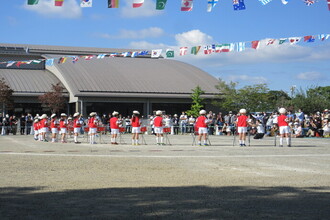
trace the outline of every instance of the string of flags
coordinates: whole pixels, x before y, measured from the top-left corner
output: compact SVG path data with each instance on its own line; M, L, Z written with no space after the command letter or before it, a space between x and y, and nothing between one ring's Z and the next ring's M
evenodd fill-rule
M181 0L181 11L186 11L188 12L193 10L193 0ZM244 10L246 9L245 5L244 0L232 0L234 10ZM164 10L166 6L167 2L167 0L156 0L156 10ZM207 3L207 12L211 12L218 2L218 0L205 0ZM93 0L79 0L80 2L80 6L85 8L88 7L92 7L93 5ZM108 0L108 8L119 8L119 4L120 0ZM132 0L132 7L134 8L138 8L143 6L144 2L144 0ZM319 0L302 0L302 2L308 6L315 4ZM54 0L54 6L56 6L60 7L64 5L64 0ZM39 0L27 0L27 4L30 5L37 5L39 2ZM265 5L271 2L273 0L257 0L263 5ZM284 5L286 5L292 0L281 0ZM330 0L326 0L327 2L328 8L330 11Z
M302 37L294 37L274 39L258 40L246 42L227 43L219 44L215 44L200 46L195 46L190 48L190 54L197 55L203 48L203 53L206 55L214 53L223 53L235 51L240 52L244 51L247 48L251 48L256 50L260 49L260 46L281 45L286 44L293 45L303 41L307 43L314 43L317 39L320 41L328 40L330 38L330 34L320 34L318 35L310 35ZM0 62L0 65L5 65L6 67L10 67L14 65L19 68L22 65L39 64L44 61L47 66L53 66L55 62L62 64L66 62L71 60L72 63L76 63L80 59L86 60L99 59L103 59L109 57L131 57L129 58L142 57L159 58L162 54L163 49L155 49L150 51L145 50L143 51L138 51L117 53L113 53L93 55L67 56L63 56L59 58L41 59L30 60L24 61L8 61ZM169 58L174 58L175 54L174 49L166 49L164 57ZM188 54L188 47L183 46L179 48L179 56L184 56Z

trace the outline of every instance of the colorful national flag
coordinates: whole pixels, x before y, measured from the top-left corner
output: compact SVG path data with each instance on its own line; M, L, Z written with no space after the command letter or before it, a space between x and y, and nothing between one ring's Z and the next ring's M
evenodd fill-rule
M265 5L272 1L273 0L258 0L264 5Z
M330 11L330 0L327 0L328 8Z
M187 47L180 47L180 56L183 56L187 54Z
M150 52L147 51L139 51L138 55L141 56L149 55L147 54Z
M85 55L87 56L83 56L85 60L89 60L93 59L94 55Z
M232 45L230 44L222 44L221 47L221 52L230 52L232 49Z
M47 59L45 63L47 66L53 66L54 64L54 58L50 59Z
M330 36L329 34L321 34L317 36L319 37L318 38L323 41L328 39Z
M245 10L246 8L244 2L244 0L233 0L233 6L234 10Z
M218 0L208 0L207 8L207 12L211 12L212 10L218 2Z
M267 45L269 45L274 44L275 40L276 39L270 39L267 41Z
M308 6L309 6L315 3L317 1L313 0L304 0L304 3Z
M80 6L83 7L92 7L92 0L81 0Z
M279 42L280 45L284 43L285 41L286 43L287 38L281 38L280 37Z
M62 64L66 62L67 58L68 57L61 57L58 62L60 64Z
M39 64L43 61L41 60L32 60L31 63L34 64Z
M155 49L157 50L152 50L151 54L151 58L159 58L162 52L162 49Z
M211 54L212 52L212 46L210 45L206 45L208 46L204 46L204 54Z
M101 59L105 58L106 54L98 54L97 59Z
M144 2L144 0L133 0L133 8L137 8L142 6Z
M64 2L64 0L55 0L55 6L62 6Z
M192 11L193 7L193 0L182 0L181 7L181 11Z
M40 0L28 0L28 5L37 5L39 1Z
M108 8L119 8L119 0L108 0Z
M76 63L79 59L79 57L77 56L72 56L72 63Z
M167 49L166 52L166 57L169 58L174 58L174 50L170 49Z
M5 66L8 67L9 67L13 65L13 63L14 65L16 61L8 61L7 65Z
M258 49L260 44L260 41L256 40L257 41L252 41L251 43L251 47L255 49Z
M239 42L235 45L237 46L236 49L238 52L244 51L245 49L245 42Z
M301 37L293 37L289 38L289 40L290 44L294 44L298 43L301 39Z
M136 51L134 52L132 52L131 56L132 58L137 56L138 54L138 52Z
M157 0L156 5L156 10L164 10L167 2L167 0Z
M315 37L313 36L304 36L304 42L307 42L305 41L310 42L315 42Z
M289 0L282 0L282 2L284 5L288 4Z

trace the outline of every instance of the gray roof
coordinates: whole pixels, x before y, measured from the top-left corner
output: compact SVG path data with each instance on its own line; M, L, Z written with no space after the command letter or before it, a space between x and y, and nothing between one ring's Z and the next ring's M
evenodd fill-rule
M199 85L207 94L217 94L218 90L214 87L218 82L218 80L205 72L191 65L181 62L167 59L135 58L128 58L115 57L110 58L87 60L80 60L74 64L68 60L65 64L55 64L68 84L74 96L104 96L100 93L110 96L116 94L119 96L123 96L122 92L127 94L132 93L136 96L143 93L145 97L154 94L191 94L191 90Z
M14 90L14 95L22 95L37 96L46 92L51 91L51 85L60 82L52 73L46 70L33 70L11 69L0 69L0 78L4 78L6 83Z

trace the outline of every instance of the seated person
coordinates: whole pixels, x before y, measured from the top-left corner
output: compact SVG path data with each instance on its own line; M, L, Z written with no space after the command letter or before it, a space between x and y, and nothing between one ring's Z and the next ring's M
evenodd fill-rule
M262 139L264 137L265 133L265 128L261 120L258 120L257 119L256 124L255 126L257 131L256 130L256 135L255 133L254 139Z

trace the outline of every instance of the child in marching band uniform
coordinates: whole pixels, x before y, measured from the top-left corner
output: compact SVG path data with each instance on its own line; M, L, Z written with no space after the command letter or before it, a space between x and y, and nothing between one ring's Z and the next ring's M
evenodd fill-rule
M119 132L119 126L122 124L122 120L119 119L119 113L115 111L112 114L113 117L110 120L111 136L111 144L115 144L115 145L119 144L117 143L117 139Z
M74 139L74 143L77 144L82 143L78 141L78 137L81 129L81 127L83 123L80 117L80 113L78 112L73 115L74 120L73 118Z
M90 112L90 119L88 121L89 130L90 140L90 144L96 144L95 138L96 136L98 123L97 114L96 112L92 112L91 114Z
M248 116L246 116L247 111L245 110L247 109L240 109L239 114L240 112L240 117L239 115L236 122L237 124L237 132L239 135L239 143L241 147L244 146L246 146L245 142L246 138L247 129L248 121Z
M133 111L133 115L131 119L132 133L133 134L132 139L132 145L139 145L139 138L141 123L140 117L140 113L137 111Z
M162 111L161 110L157 110L159 111L156 111L156 117L153 119L154 131L156 135L156 141L157 145L166 145L164 144L163 129L164 123L162 115Z
M52 134L52 143L57 142L57 138L59 125L59 120L58 122L56 114L52 114L51 117L51 121L50 126Z
M288 147L291 147L291 144L289 138L290 129L288 124L289 120L286 115L286 110L285 108L281 108L279 109L280 117L279 115L277 119L278 121L279 130L280 136L280 147L283 147L283 137L287 138L286 139L286 142Z
M39 119L36 117L33 124L34 132L34 138L36 141L40 138L38 137L39 135Z
M201 141L203 137L203 144L205 146L209 145L207 143L208 125L209 121L206 116L206 113L208 113L204 110L202 110L199 112L200 116L196 119L196 123L195 125L197 129L198 127L198 145L201 146Z
M67 127L67 115L65 113L61 113L60 126L61 141L62 143L66 143Z
M40 123L40 126L41 136L39 132L40 140L41 141L49 142L48 141L46 138L46 134L48 133L48 118L46 114L43 114L40 119L41 119L39 123Z

